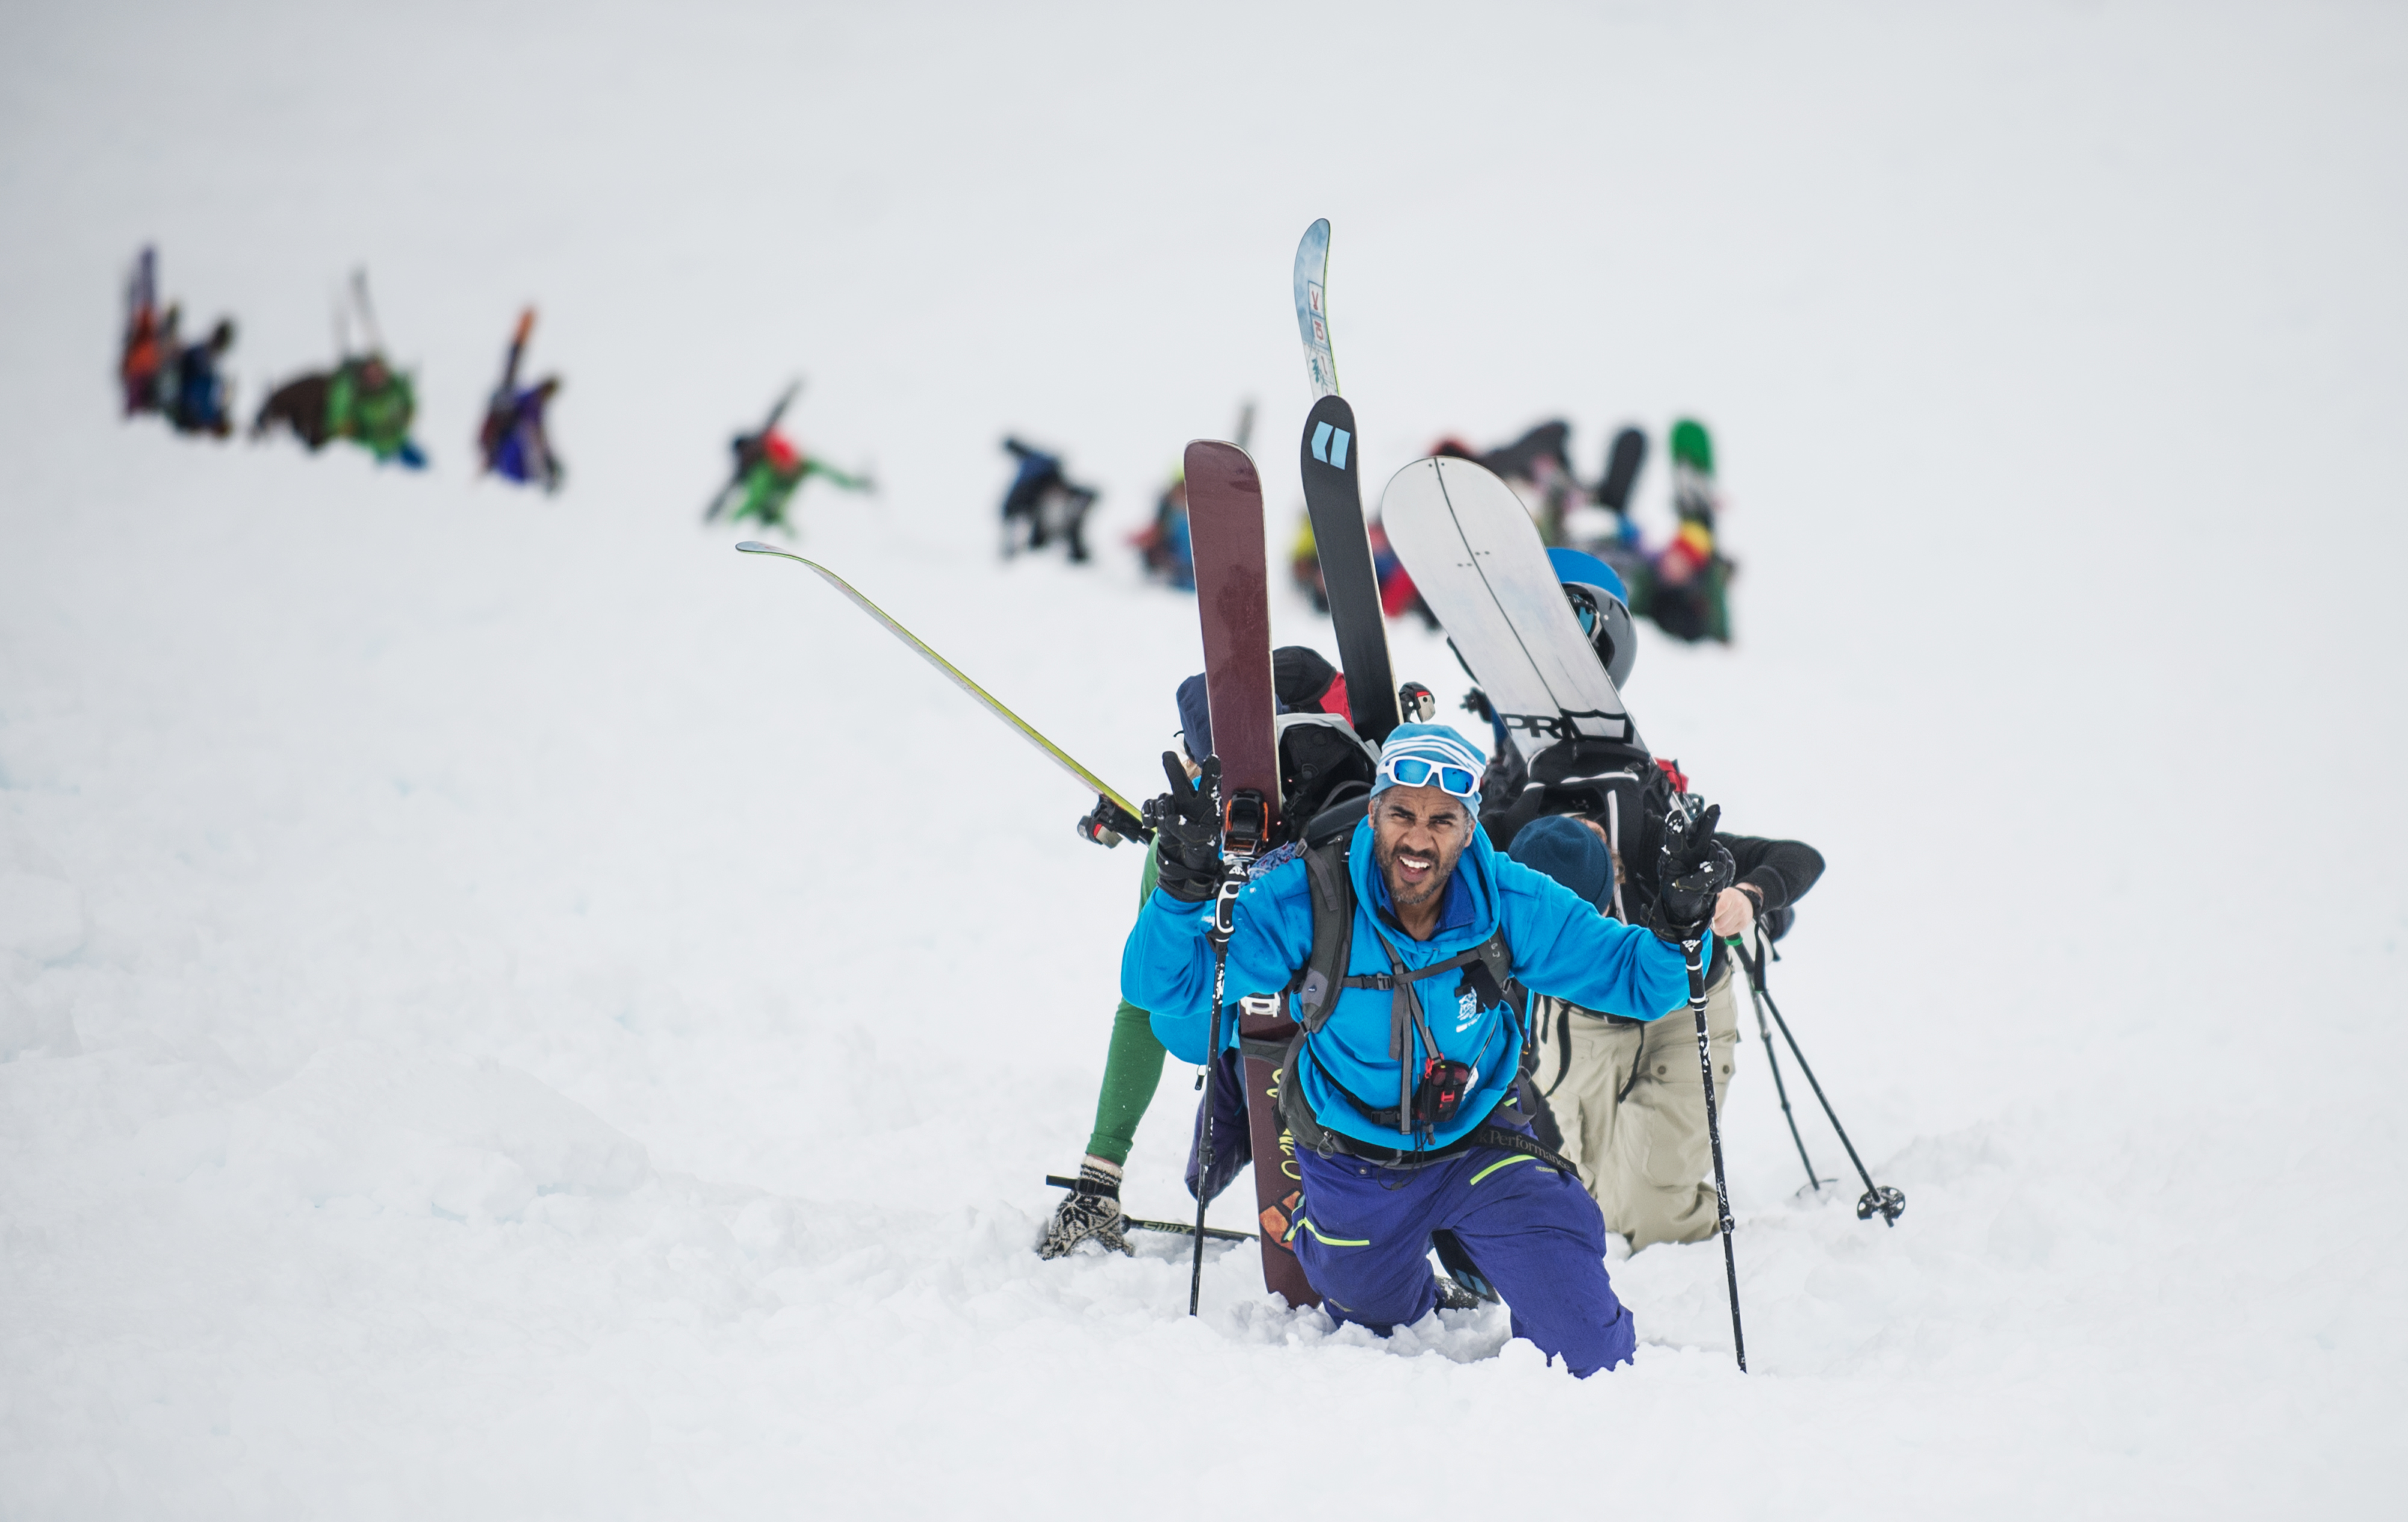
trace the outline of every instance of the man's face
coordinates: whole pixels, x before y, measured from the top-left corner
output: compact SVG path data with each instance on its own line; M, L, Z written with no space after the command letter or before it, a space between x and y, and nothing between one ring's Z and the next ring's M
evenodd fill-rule
M1371 811L1375 857L1394 904L1401 911L1431 901L1443 888L1476 827L1462 801L1436 787L1396 785L1378 796Z

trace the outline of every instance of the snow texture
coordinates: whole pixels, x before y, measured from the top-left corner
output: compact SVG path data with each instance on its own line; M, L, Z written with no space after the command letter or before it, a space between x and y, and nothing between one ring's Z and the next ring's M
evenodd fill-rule
M0 20L0 1510L20 1518L1348 1514L1987 1517L2302 1515L2377 1502L2408 1402L2408 1204L2402 1184L2402 609L2408 17L2358 4L1208 8L443 4L17 5ZM1140 582L1118 546L1192 437L1223 434L1246 395L1283 542L1306 390L1285 286L1298 232L1333 219L1330 314L1374 483L1450 431L1487 443L1561 412L1589 472L1617 424L1705 416L1724 454L1740 647L1642 649L1632 711L1742 829L1806 838L1829 856L1775 985L1873 1170L1911 1199L1895 1230L1853 1218L1854 1180L1807 1198L1750 1030L1729 1139L1753 1375L1732 1370L1718 1249L1656 1247L1614 1269L1643 1336L1637 1368L1576 1385L1479 1312L1377 1339L1267 1301L1252 1249L1216 1250L1192 1322L1179 1242L1040 1264L1029 1247L1088 1127L1137 860L1075 840L1073 787L813 578L695 524L733 434L800 371L796 430L882 495L803 494L803 541L1125 792L1149 792L1198 641L1189 600ZM190 442L115 417L108 374L123 265L150 238L193 323L235 312L242 406L326 353L328 296L365 260L395 355L419 372L431 473L378 471L356 451ZM557 500L472 479L470 440L516 309L531 299L570 481ZM993 558L1006 430L1056 444L1107 491L1093 568ZM1172 1065L1129 1167L1133 1208L1177 1215L1189 1075ZM1463 692L1442 643L1398 625L1398 675ZM1335 646L1283 587L1282 636ZM1661 451L1641 487L1660 533Z

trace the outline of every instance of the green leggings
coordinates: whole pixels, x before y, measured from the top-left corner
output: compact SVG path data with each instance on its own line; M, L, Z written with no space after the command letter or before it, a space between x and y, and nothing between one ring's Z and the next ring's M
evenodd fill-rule
M1159 1084L1167 1052L1152 1031L1149 1013L1123 998L1113 1016L1107 1060L1097 1102L1094 1130L1086 1148L1087 1154L1119 1165L1126 1162L1137 1128ZM1141 868L1140 909L1154 892L1157 875L1156 859L1150 848Z

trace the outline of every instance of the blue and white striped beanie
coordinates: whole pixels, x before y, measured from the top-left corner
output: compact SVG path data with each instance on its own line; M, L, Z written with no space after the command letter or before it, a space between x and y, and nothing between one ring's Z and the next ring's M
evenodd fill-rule
M1476 785L1486 766L1485 757L1451 725L1431 724L1403 724L1393 730L1381 747L1382 768L1371 792L1374 797L1398 783L1388 771L1388 763L1406 757L1424 759L1435 765L1469 768L1475 780L1475 791L1464 800L1468 810L1476 817L1482 801Z

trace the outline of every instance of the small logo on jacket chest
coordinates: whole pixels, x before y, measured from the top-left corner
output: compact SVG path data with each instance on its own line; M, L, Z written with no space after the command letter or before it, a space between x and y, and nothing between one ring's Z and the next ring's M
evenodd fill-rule
M1479 1017L1481 1012L1477 996L1473 991L1466 990L1459 996L1456 1032L1459 1034L1469 1027Z

